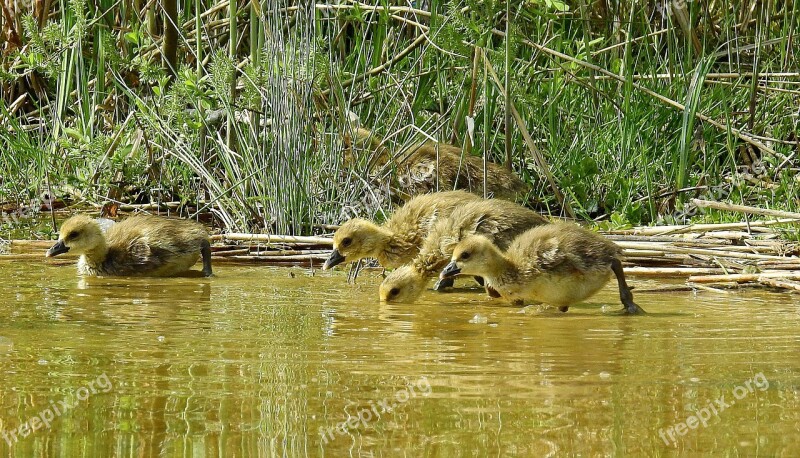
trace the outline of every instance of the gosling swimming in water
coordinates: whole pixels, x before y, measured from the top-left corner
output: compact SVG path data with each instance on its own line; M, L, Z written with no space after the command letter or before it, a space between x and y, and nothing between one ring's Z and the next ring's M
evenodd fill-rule
M410 200L393 214L390 219L380 226L370 221L358 218L347 221L334 234L332 252L324 264L322 269L327 270L345 261L354 262L364 258L376 258L382 266L389 268L398 267L411 261L419 251L420 247L430 228L437 219L448 216L457 207L466 202L478 200L478 196L462 191L450 191L420 195Z
M620 258L621 250L616 244L595 233L570 223L554 223L531 229L518 237L504 253L485 236L473 236L462 241L455 248L450 262L440 274L441 279L460 274L479 275L504 298L520 306L527 300L559 306L561 311L566 311L570 305L577 303L595 294L610 280L612 274L616 275L624 312L631 314L644 312L633 300L633 296L626 282Z
M380 301L410 303L415 301L425 288L427 281L435 277L450 260L453 250L460 240L470 235L481 234L504 248L509 246L517 236L533 227L548 224L548 220L538 213L512 202L500 199L481 199L463 205L453 211L449 217L439 219L427 236L419 253L411 263L394 270L384 279L379 289ZM444 279L437 287L452 285L452 279ZM490 295L495 293L491 288L486 288Z
M137 215L110 226L104 233L97 221L85 215L75 215L61 225L58 242L47 251L46 256L51 257L70 251L81 255L78 264L78 273L82 275L121 276L149 276L162 277L178 275L189 270L202 255L203 261L203 275L212 276L210 240L204 225L194 221L170 219L148 215Z

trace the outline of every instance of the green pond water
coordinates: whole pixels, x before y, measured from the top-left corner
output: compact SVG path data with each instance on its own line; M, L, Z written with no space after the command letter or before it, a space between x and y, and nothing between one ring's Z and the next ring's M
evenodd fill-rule
M666 284L632 278L637 302L650 314L636 317L614 315L621 306L611 285L590 301L563 314L549 309L520 310L463 287L447 295L429 291L417 305L380 305L377 300L378 273L362 273L355 285L347 284L345 271L311 273L303 269L215 266L215 278L133 279L76 277L74 266L30 261L0 261L0 456L163 456L167 457L248 456L637 456L659 455L800 456L800 356L799 347L800 311L796 295L764 291L743 291L730 294L646 291Z

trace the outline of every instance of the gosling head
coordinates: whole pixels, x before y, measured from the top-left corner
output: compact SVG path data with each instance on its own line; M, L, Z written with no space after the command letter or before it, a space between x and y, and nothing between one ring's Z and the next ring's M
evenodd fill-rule
M83 254L93 250L105 244L105 239L99 226L95 220L85 215L77 215L70 218L63 223L60 230L58 241L46 253L46 257L51 257L71 251L74 253Z
M379 292L381 302L396 303L412 303L416 301L425 288L426 278L417 271L411 265L406 265L396 269L389 274L380 285Z
M440 279L444 279L454 277L460 274L478 276L484 276L487 272L487 268L490 268L502 254L496 246L487 238L483 236L476 235L468 237L463 240L456 245L451 258L451 262L446 266L440 274Z
M346 261L357 261L363 258L371 257L378 251L382 233L380 227L369 221L362 219L351 219L342 225L336 232L333 239L333 250L329 257L323 265L323 270L327 270Z

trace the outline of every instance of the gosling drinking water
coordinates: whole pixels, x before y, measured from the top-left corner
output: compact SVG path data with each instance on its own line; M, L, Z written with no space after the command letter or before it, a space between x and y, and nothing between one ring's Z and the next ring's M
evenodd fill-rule
M479 275L505 299L522 306L526 300L558 306L563 312L571 305L582 301L597 293L610 279L613 273L617 278L621 301L624 306L624 312L631 314L644 312L633 301L633 296L626 282L620 258L621 250L616 244L595 233L570 223L553 223L531 229L520 235L504 253L485 236L472 236L459 243L454 250L451 261L440 274L441 279L460 274Z

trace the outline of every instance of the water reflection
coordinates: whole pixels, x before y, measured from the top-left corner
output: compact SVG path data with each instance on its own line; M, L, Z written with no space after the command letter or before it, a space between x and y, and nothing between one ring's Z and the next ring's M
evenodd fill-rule
M798 310L794 296L763 291L721 295L705 292L645 292L662 284L638 280L635 298L650 314L638 318L613 315L620 306L613 287L565 314L549 309L524 311L487 298L477 290L461 288L449 294L428 293L415 306L378 304L376 294L380 276L363 274L356 285L346 285L344 273L314 275L302 270L219 267L214 278L146 279L76 278L73 266L22 265L0 261L0 271L13 287L0 289L0 431L17 431L17 440L0 438L0 454L14 456L48 455L81 456L266 456L277 454L295 456L456 456L466 454L514 456L653 454L699 454L794 455L798 413ZM770 388L752 391L706 423L665 442L660 436L721 396L732 399L732 391L761 372ZM46 407L65 398L106 373L113 388L106 393L98 392L51 423L22 437L18 429Z

